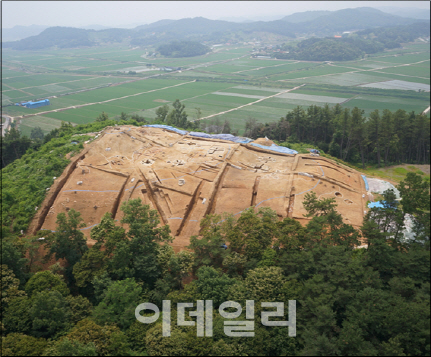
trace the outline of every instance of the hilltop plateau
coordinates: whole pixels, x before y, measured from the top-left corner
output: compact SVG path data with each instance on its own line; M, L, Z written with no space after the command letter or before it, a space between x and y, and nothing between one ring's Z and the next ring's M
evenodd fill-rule
M280 218L291 217L305 224L310 220L304 217L305 211L302 201L306 192L314 191L319 198L334 198L346 223L358 228L362 225L366 200L365 184L359 172L314 154L289 154L273 151L274 145L262 138L253 142L241 141L236 137L237 142L196 136L203 133L175 132L161 128L126 126L107 127L95 135L80 153L76 155L60 177L56 179L30 227L30 233L34 234L40 229L55 230L57 214L74 209L82 214L86 226L81 229L91 244L90 229L99 223L106 212L111 212L113 218L119 222L123 214L119 209L124 202L138 198L158 212L161 222L170 226L172 234L175 238L173 245L177 251L190 244L190 236L199 234L201 218L210 213L221 214L225 212L237 215L249 207L268 207L274 210Z

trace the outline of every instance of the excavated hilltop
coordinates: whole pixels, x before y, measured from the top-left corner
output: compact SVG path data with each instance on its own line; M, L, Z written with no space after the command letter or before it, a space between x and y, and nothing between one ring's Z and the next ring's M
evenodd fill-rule
M306 212L302 203L305 193L314 191L319 198L334 198L345 221L357 228L362 224L367 200L365 184L359 172L322 157L309 154L285 154L269 150L272 142L265 144L265 139L257 139L261 147L224 140L202 138L153 127L116 126L107 128L86 145L83 151L74 157L61 176L56 179L30 226L29 233L33 234L40 229L56 230L56 214L73 209L80 211L86 225L82 230L91 246L90 229L99 223L106 212L110 212L118 223L122 217L121 204L127 200L139 198L158 212L162 223L170 225L172 234L175 238L172 245L177 252L188 245L190 236L199 234L200 221L206 214L227 212L237 215L250 206L272 208L280 218L289 216L304 224L309 220L303 216Z

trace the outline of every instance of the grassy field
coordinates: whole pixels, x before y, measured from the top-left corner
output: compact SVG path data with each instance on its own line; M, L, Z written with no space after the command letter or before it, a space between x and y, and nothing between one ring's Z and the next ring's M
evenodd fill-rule
M261 122L267 123L278 119L297 106L320 105L340 103L345 108L361 107L367 115L374 109L406 110L420 112L430 105L429 93L418 93L413 90L429 88L430 80L429 61L430 57L429 44L411 43L402 48L375 54L361 60L331 63L251 58L251 46L221 46L208 55L189 58L146 58L146 54L153 49L132 48L122 45L80 49L67 49L40 51L22 51L4 50L2 62L2 112L15 117L43 113L23 119L20 126L23 133L28 134L34 126L40 126L45 133L65 121L78 124L92 122L103 110L111 117L119 116L122 111L128 114L138 113L151 121L154 117L156 109L165 103L169 105L177 99L183 101L190 120L197 119L197 107L201 112L201 118L238 107L302 84L306 86L286 95L280 95L216 117L220 120L229 119L232 128L242 132L247 119L252 117ZM51 106L29 109L10 105L18 101L40 99L50 97ZM182 67L181 73L170 73L157 70L158 66ZM155 70L132 75L117 72L150 68L146 65L152 64ZM158 77L144 79L152 74Z
M387 180L397 183L405 179L408 172L414 172L422 176L422 178L430 180L430 175L429 171L430 169L430 165L399 165L383 167L379 168L375 166L370 166L365 169L357 168L360 171L371 177L373 176Z

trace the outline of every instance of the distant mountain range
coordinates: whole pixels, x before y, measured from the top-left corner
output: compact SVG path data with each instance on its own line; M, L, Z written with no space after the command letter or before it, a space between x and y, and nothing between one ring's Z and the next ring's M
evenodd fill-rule
M354 8L335 11L309 11L290 15L273 21L237 22L218 20L210 20L202 17L188 18L177 20L161 20L150 24L138 26L132 29L118 28L105 29L97 25L89 26L85 29L59 27L42 29L40 33L14 42L5 41L12 34L3 29L2 47L7 48L12 48L20 50L34 50L57 46L61 48L96 45L106 43L121 42L127 39L134 45L153 45L175 40L192 40L211 43L243 41L245 37L264 32L284 36L288 38L294 38L300 35L312 35L320 37L329 36L345 31L368 29L378 27L406 25L421 21L414 18L407 18L386 13L370 7ZM26 30L22 27L15 26L15 33L24 34ZM35 32L40 30L42 26L27 27L27 30Z
M34 25L26 26L22 26L18 25L11 28L2 28L2 42L11 41L15 41L23 39L28 37L37 35L50 26Z
M429 20L430 18L430 12L426 10L417 8L411 8L391 6L384 6L382 7L377 7L377 9L390 14L398 16L419 19Z

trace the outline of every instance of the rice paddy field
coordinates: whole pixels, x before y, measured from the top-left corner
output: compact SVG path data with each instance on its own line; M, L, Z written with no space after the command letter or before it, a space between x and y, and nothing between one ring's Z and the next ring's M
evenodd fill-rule
M122 112L141 115L150 121L156 117L156 109L165 104L169 105L177 99L184 103L190 120L219 121L229 120L232 128L242 133L246 122L250 117L264 123L275 122L297 106L324 105L334 106L338 104L346 108L360 107L367 114L376 109L403 110L421 112L430 105L430 43L409 43L402 48L375 54L360 60L343 62L315 62L253 58L251 46L239 46L225 45L204 56L188 58L161 58L147 57L151 51L122 45L77 49L65 49L41 51L16 51L4 48L2 63L2 113L14 118L23 134L29 135L32 128L39 126L45 133L61 125L61 120L75 124L92 122L103 111L111 117L118 117ZM51 105L34 109L13 105L22 101L43 99L50 99ZM178 71L166 72L162 67L182 67ZM288 93L284 91L304 85Z

